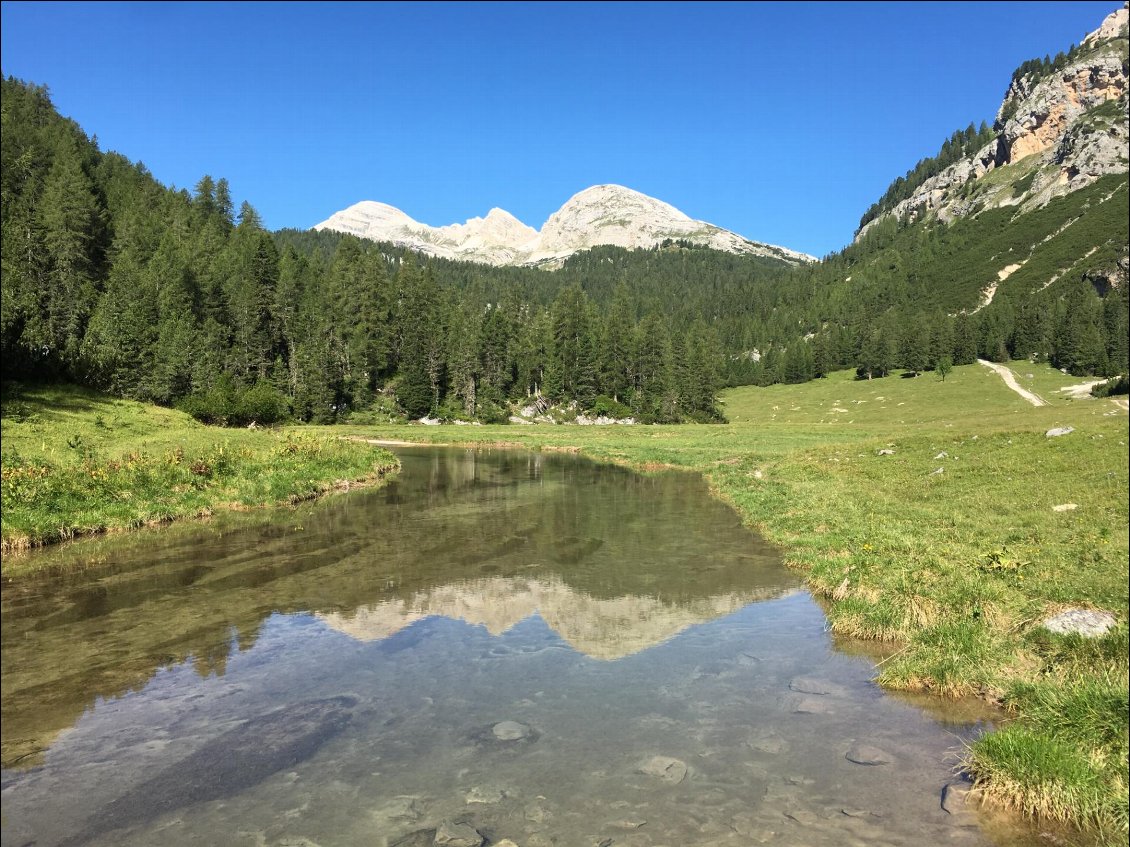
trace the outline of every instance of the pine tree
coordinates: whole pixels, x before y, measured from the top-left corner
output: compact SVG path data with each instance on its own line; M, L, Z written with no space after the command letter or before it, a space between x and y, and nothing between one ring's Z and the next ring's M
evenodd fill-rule
M481 377L480 382L482 399L501 407L510 391L515 378L512 349L516 331L512 315L520 314L520 308L515 302L505 306L501 304L488 309L482 320L478 355Z
M784 355L783 372L783 381L790 384L797 384L811 380L814 375L814 366L812 352L807 341L803 339L797 339L787 347Z
M480 377L480 352L482 321L480 315L465 305L455 307L451 313L448 340L447 360L451 394L459 401L463 414L469 418L477 417L478 397L477 390Z
M215 212L219 222L223 227L225 231L230 231L234 224L233 205L229 184L227 178L220 178L215 185L214 200Z
M228 370L247 387L265 376L279 351L277 329L271 324L271 309L275 301L275 290L278 279L278 255L272 239L261 227L257 213L246 201L241 208L240 222L229 241L224 260L227 272L223 287L231 330L232 344L228 358Z
M195 186L193 200L193 206L202 219L207 219L213 216L217 209L215 195L215 183L210 175L204 175Z
M661 315L651 312L646 315L636 328L633 361L633 377L634 389L631 406L644 419L664 419L663 409L668 393L672 388L672 352L669 328Z
M930 330L924 317L919 315L907 320L903 328L900 348L900 357L901 363L904 368L917 374L925 370L930 365Z
M431 273L416 266L414 259L409 257L401 266L397 279L401 302L399 321L398 368L400 379L397 395L400 404L411 417L419 417L438 410L444 370L445 333L442 318L439 290Z
M579 285L570 285L560 292L551 309L552 348L546 383L546 394L552 398L561 401L577 400L583 404L590 402L596 396L597 380L597 364L590 312L586 296Z
M963 365L972 364L977 358L977 330L975 319L963 312L958 314L955 320L953 338L953 353L952 357L955 365Z
M601 391L619 401L626 397L631 386L630 361L634 323L627 288L620 282L611 306L607 313L601 329L601 341L598 358L599 362Z
M41 233L44 261L36 312L27 316L26 332L30 341L41 349L42 355L57 367L76 369L79 365L79 353L89 317L97 301L95 277L99 269L100 212L93 185L83 169L78 148L69 140L59 150L47 176L37 210L37 225Z
M130 250L119 255L111 269L104 294L95 308L83 343L84 358L93 384L120 396L148 399L147 375L151 373L156 349L158 320L157 294L150 277Z
M172 403L191 392L193 371L197 358L197 297L196 284L176 232L170 229L165 235L146 268L147 286L155 294L157 302L157 336L152 358L152 364L145 381L147 397L160 403Z

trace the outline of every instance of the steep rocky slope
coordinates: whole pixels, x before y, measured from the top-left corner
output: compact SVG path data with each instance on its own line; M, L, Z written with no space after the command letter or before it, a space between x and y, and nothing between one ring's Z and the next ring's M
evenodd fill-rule
M857 240L886 217L912 221L929 215L946 222L991 208L1018 206L1022 212L1045 205L1051 199L1086 187L1105 174L1126 173L1130 164L1127 100L1128 59L1127 6L1113 12L1065 61L1048 64L1039 63L1014 75L996 118L993 139L976 152L923 182L911 195L860 229Z
M576 194L548 219L540 232L524 224L504 210L493 208L485 218L473 218L463 224L434 227L418 222L400 210L383 203L363 201L337 213L314 227L353 234L370 240L387 242L435 256L498 265L534 265L554 267L572 254L602 244L632 249L652 247L669 239L682 240L724 251L763 256L794 264L813 261L813 257L786 248L755 242L706 222L694 220L671 205L619 185L597 185Z

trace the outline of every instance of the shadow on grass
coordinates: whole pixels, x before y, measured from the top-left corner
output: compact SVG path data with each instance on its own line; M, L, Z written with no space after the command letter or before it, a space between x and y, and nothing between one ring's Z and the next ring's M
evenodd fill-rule
M0 395L0 417L17 420L32 416L49 417L55 412L92 413L109 413L115 410L114 399L97 392L73 386L39 385L28 385L20 383L6 383Z

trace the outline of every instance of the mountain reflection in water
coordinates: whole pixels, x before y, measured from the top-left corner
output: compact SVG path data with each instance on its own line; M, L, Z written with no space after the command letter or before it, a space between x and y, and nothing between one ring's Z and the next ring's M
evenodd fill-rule
M1040 843L1018 827L940 806L956 750L979 726L978 714L929 714L882 693L873 682L873 659L835 651L821 612L776 555L692 474L641 475L567 456L501 451L402 449L403 474L393 484L276 512L243 515L88 542L36 554L56 574L4 582L2 595L3 819L0 845L136 847L218 844L394 847L437 843L441 831L469 825L490 843L709 847L766 842L834 847L847 843L983 847Z
M5 768L37 765L55 737L95 704L141 688L160 669L191 662L201 677L223 673L232 651L251 650L268 615L313 612L331 627L363 640L384 638L423 618L440 615L483 626L496 635L536 613L577 651L606 660L625 656L662 642L688 627L795 588L797 580L782 567L775 552L742 526L731 509L709 497L700 477L674 473L643 476L569 456L508 451L401 449L402 474L386 488L341 496L291 510L178 525L125 537L98 539L38 553L56 573L3 584L2 758Z
M500 635L536 614L573 649L592 658L612 660L628 656L669 640L687 628L734 612L750 603L782 595L781 589L767 589L668 603L657 597L630 595L602 600L575 590L559 579L544 580L489 578L424 590L406 601L396 600L360 608L351 614L321 613L317 616L330 627L361 641L384 640L416 621L432 616L442 616L485 627L493 635Z

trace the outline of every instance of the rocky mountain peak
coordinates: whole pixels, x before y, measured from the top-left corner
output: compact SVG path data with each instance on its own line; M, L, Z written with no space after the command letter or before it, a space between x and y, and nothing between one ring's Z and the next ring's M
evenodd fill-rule
M348 233L376 241L389 242L434 256L499 265L535 265L552 268L576 252L600 245L610 245L633 249L653 247L667 240L683 240L720 250L766 256L791 264L813 261L813 257L785 248L756 242L706 222L694 220L669 204L624 186L608 184L592 186L574 195L546 221L540 232L524 224L504 209L492 208L485 218L474 217L464 223L438 227L421 224L399 210L382 203L364 201L337 213L315 227Z
M1130 4L1124 4L1122 8L1116 10L1106 17L1098 29L1087 36L1082 43L1086 46L1092 46L1098 42L1118 37L1127 27L1130 22Z

